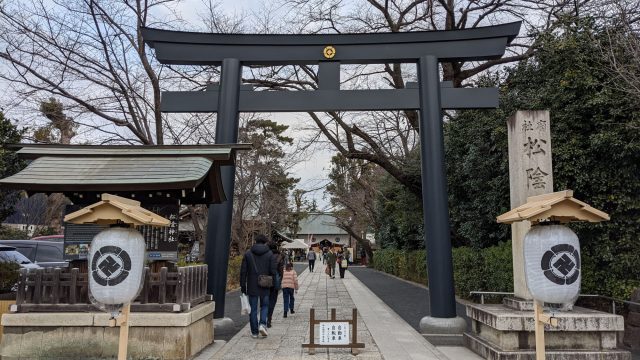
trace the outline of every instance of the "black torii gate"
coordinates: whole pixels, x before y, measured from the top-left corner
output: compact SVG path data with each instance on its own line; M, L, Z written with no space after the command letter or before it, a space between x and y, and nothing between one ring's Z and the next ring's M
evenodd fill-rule
M205 65L222 65L220 86L212 86L202 92L162 92L161 112L218 112L216 144L237 143L239 112L289 112L391 110L419 109L425 239L430 293L431 317L437 321L456 317L442 122L442 109L494 108L498 106L498 90L494 88L453 88L450 83L439 81L438 62L484 60L500 58L504 54L506 46L518 35L521 22L461 30L420 32L313 35L253 35L179 32L147 28L142 30L144 41L155 50L158 61L164 64ZM230 237L235 167L222 167L222 180L228 201L210 206L205 258L210 270L208 290L213 293L216 303L215 318L224 317L225 294ZM366 90L340 90L340 64L378 64L382 63L417 63L419 81L402 89ZM301 64L318 65L318 89L309 91L252 91L253 87L241 85L242 65L297 65Z

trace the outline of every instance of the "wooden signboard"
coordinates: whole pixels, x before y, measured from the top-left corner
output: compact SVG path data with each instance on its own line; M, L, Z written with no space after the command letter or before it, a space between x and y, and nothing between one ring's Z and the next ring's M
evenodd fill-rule
M140 206L171 221L168 227L160 227L153 225L140 225L135 228L144 236L147 253L146 256L148 260L177 260L178 242L178 224L179 202L174 199L156 199L153 201L146 201ZM64 255L64 260L86 260L89 252L89 246L95 235L109 227L107 225L93 224L76 224L69 222L65 222ZM72 213L83 208L79 205L68 205L65 210L66 215Z
M315 354L315 348L351 348L351 353L356 354L357 349L365 347L365 343L357 343L357 309L353 309L352 320L340 320L336 319L336 309L331 309L331 320L320 320L315 318L315 308L310 310L310 344L302 344L302 348L309 348L309 354ZM320 329L319 339L319 343L315 343L315 325L319 325ZM349 327L351 324L351 330Z

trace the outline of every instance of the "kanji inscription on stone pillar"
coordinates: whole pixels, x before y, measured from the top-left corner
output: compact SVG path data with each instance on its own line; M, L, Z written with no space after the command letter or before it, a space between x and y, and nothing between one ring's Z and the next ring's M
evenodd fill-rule
M510 192L510 204L512 209L526 203L527 197L553 192L553 181L550 128L550 114L548 110L538 110L536 111L518 111L507 120L508 130L509 162ZM525 221L512 224L512 240L514 287L515 296L524 299L531 299L531 295L527 288L524 273L523 243L524 236L531 226Z

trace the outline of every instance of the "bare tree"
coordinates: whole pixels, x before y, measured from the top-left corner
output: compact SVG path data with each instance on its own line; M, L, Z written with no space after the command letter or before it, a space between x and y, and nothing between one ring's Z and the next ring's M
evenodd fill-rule
M47 143L56 143L68 145L76 134L76 131L78 126L71 117L65 114L63 104L57 101L54 97L40 103L40 111L44 117L48 119L49 123L37 129L34 133L34 140ZM45 224L59 234L62 230L62 217L65 206L71 203L62 193L52 193L47 198L47 205L45 215Z
M375 180L380 177L383 170L374 164L358 159L349 159L339 153L331 159L331 170L329 175L330 181L327 190L331 197L331 203L335 208L334 212L337 226L344 230L363 247L370 259L373 255L370 242L366 238L366 233L371 230L375 230L376 203L375 199L380 193L376 187L379 182Z
M612 0L600 9L600 16L606 37L593 40L597 44L611 72L611 80L610 85L624 91L634 98L640 100L640 0Z
M289 203L289 196L298 181L288 173L287 168L293 165L285 159L284 146L292 143L293 139L285 135L288 126L279 124L273 121L256 116L252 116L244 119L239 134L239 141L253 143L254 151L239 156L236 162L236 183L234 195L234 210L232 228L232 248L239 253L243 253L253 242L253 237L256 232L261 232L271 236L272 230L283 230L288 227Z
M160 77L163 67L155 63L148 55L148 50L142 39L141 27L157 25L154 15L162 15L162 26L172 25L171 0L134 0L130 1L78 0L8 0L0 3L0 59L4 64L0 71L0 78L5 79L16 93L14 105L24 102L37 101L53 96L61 98L76 121L84 126L101 131L106 137L105 142L115 141L146 144L163 144L163 117L160 111Z
M523 20L527 31L541 31L552 26L554 20L560 13L575 11L588 1L500 0L364 0L347 3L336 0L289 0L282 2L289 10L285 18L289 25L290 32L313 33L395 32L466 29L510 21ZM327 143L345 157L375 163L385 170L416 195L422 194L420 180L404 171L402 162L418 144L417 139L419 128L417 111L401 111L397 112L342 113L338 112L310 113L310 117ZM356 66L343 66L342 88L405 88L406 82L416 78L415 65L390 63L378 65ZM317 66L298 66L265 67L253 68L242 81L270 90L317 90ZM454 62L442 64L443 79L453 81L455 87L472 85L475 76L488 69L531 57L535 50L526 37L512 43L505 57L481 62Z
M7 223L22 224L25 228L27 235L32 236L40 233L49 226L46 222L47 210L47 196L43 194L36 194L32 196L22 198L15 204L15 212L5 220Z

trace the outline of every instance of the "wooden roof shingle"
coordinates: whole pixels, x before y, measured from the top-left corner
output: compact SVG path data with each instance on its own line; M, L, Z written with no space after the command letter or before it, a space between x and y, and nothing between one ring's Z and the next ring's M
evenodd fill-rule
M82 224L93 223L101 225L106 225L115 224L119 222L136 226L148 225L165 227L170 225L170 220L141 207L139 201L128 199L110 194L104 193L101 197L102 200L65 216L64 221L76 224Z
M225 197L220 178L219 166L234 164L236 151L250 149L252 145L246 144L192 146L102 146L80 145L31 145L19 144L17 154L23 158L32 160L28 166L18 173L0 180L0 188L24 190L30 193L63 193L75 202L84 199L95 198L102 193L115 193L128 197L145 197L162 196L178 198L185 203L194 204L215 203L224 201Z
M610 219L608 214L596 209L585 203L574 198L572 189L530 197L528 198L526 203L497 217L497 222L510 224L519 221L527 220L533 223L548 220L563 223L574 221L581 221L598 222Z

